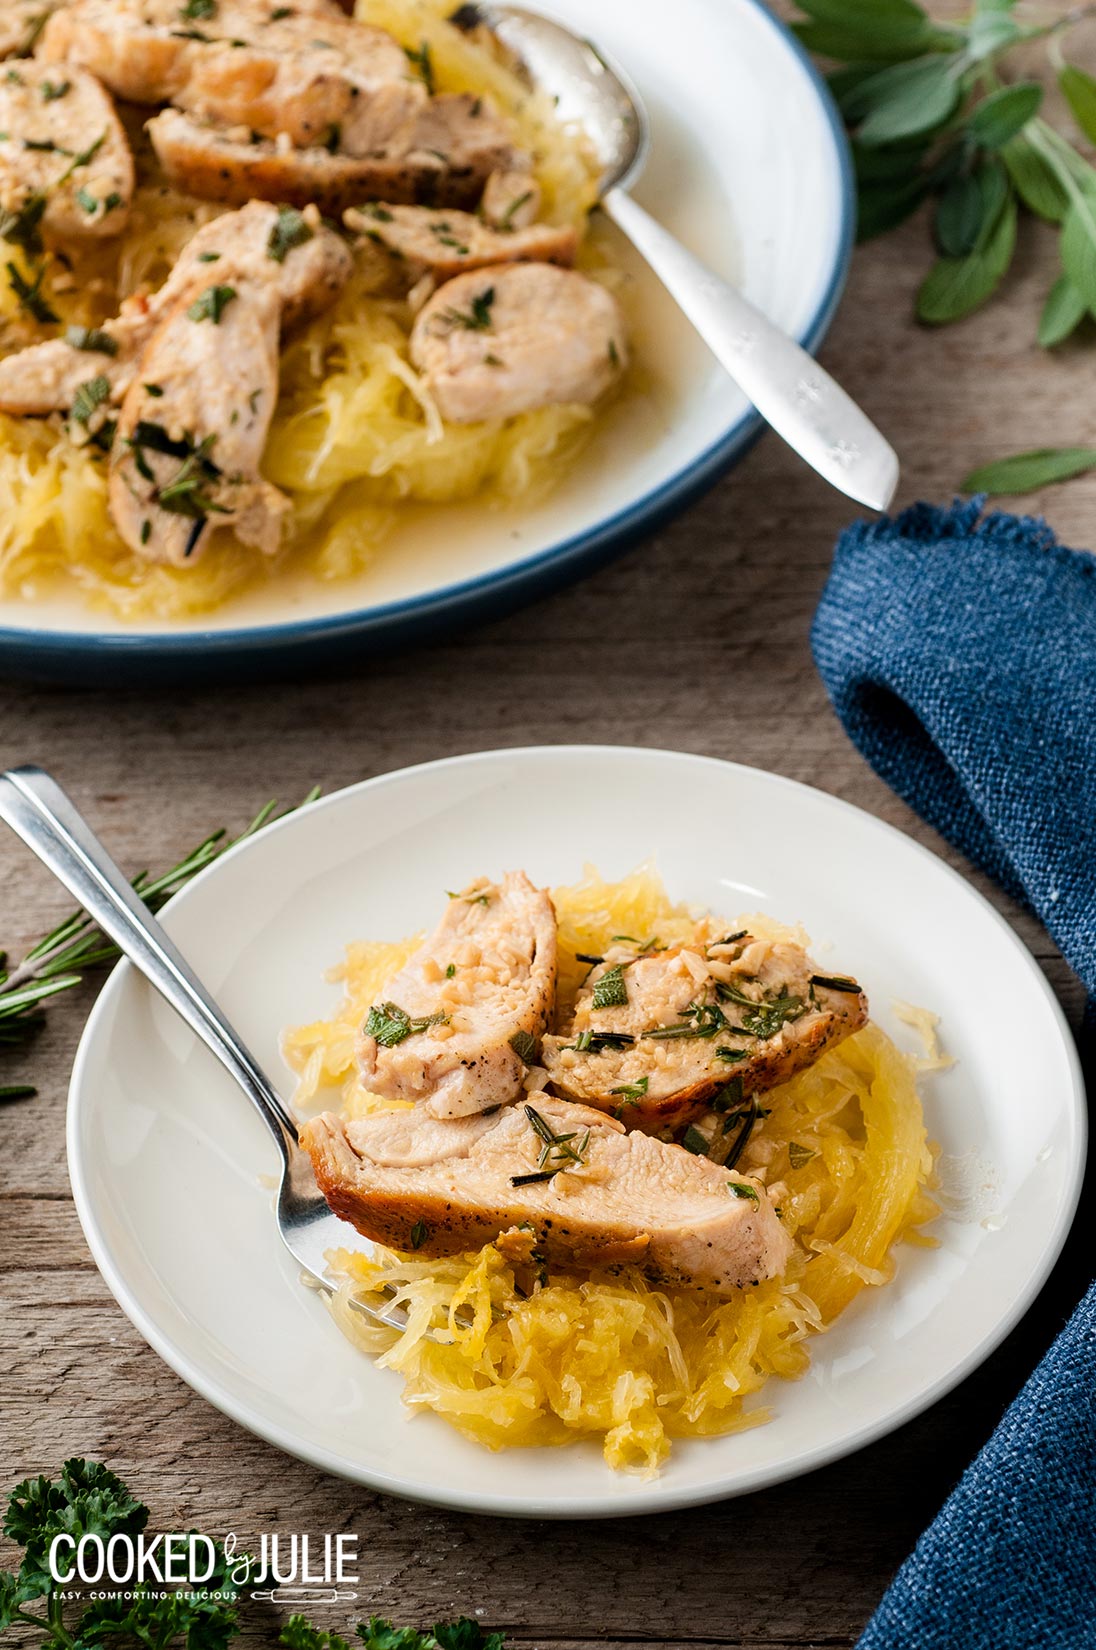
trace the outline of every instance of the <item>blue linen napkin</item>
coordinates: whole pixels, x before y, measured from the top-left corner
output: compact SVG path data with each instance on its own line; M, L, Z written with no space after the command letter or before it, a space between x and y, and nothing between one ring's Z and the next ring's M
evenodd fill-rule
M1096 1029L1096 556L1062 547L1042 521L982 512L982 500L941 509L919 504L895 519L858 523L843 533L811 633L815 660L846 732L882 778L940 833L1038 915L1088 990L1090 1025ZM859 1644L863 1650L1096 1650L1096 1284L897 1575Z

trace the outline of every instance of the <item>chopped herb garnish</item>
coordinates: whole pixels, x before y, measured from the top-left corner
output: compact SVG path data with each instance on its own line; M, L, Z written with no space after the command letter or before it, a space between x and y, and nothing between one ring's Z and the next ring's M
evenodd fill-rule
M525 1030L518 1030L509 1039L509 1045L524 1064L529 1065L533 1063L536 1053L536 1039L531 1033Z
M627 934L617 934L610 937L613 943L620 942L633 944L638 946L640 944L639 940L632 936Z
M768 1039L781 1030L784 1025L800 1017L805 1012L807 1006L802 999L784 991L778 997L765 1001L743 1015L742 1026L762 1039Z
M376 221L387 223L394 221L394 214L380 203L370 202L361 206L358 210Z
M338 151L341 141L341 124L332 122L322 142L322 147L326 148L329 153L334 154Z
M73 151L60 145L54 140L49 138L43 139L35 139L25 138L23 142L23 147L26 151L48 153L59 153L69 157L73 156Z
M291 17L295 15L293 7L287 6L278 6L270 13L270 21L274 22L283 20Z
M684 1010L682 1022L668 1026L655 1027L642 1033L643 1037L661 1040L688 1039L705 1039L713 1037L719 1032L734 1029L729 1026L725 1016L716 1004L693 1003Z
M267 243L268 256L278 263L283 263L291 250L313 239L314 232L300 211L290 206L281 206Z
M711 1100L711 1108L718 1113L725 1113L741 1106L743 1098L743 1081L741 1076L736 1076L730 1080L720 1092Z
M143 386L147 395L154 399L162 398L164 394L164 390L159 384L153 383L147 383Z
M636 1102L648 1093L649 1077L645 1075L631 1083L612 1088L609 1093L614 1096L620 1096L627 1101Z
M47 80L42 82L41 89L43 100L48 103L65 97L71 89L71 82L67 80L56 82Z
M100 200L85 188L81 186L76 192L76 200L86 214L92 216L100 209Z
M737 1062L747 1058L748 1053L747 1049L735 1049L725 1045L721 1045L714 1050L716 1058L726 1062Z
M179 11L182 17L189 20L207 20L216 16L218 7L217 0L186 0Z
M738 1162L750 1137L754 1126L761 1114L755 1097L750 1097L744 1117L741 1111L729 1115L724 1122L723 1131L724 1136L730 1134L739 1118L742 1118L738 1131L728 1149L724 1159L724 1168L733 1169Z
M800 1168L810 1161L817 1155L816 1151L793 1140L789 1144L788 1149L790 1166L794 1169Z
M577 1035L574 1043L564 1047L579 1052L599 1053L609 1048L621 1048L633 1045L636 1038L631 1034L606 1031L584 1030Z
M36 320L44 324L57 322L59 317L42 294L41 287L45 271L43 265L38 271L32 284L27 281L15 264L8 262L6 266L9 284L19 302L20 308L28 313Z
M611 365L615 368L619 367L620 363L620 358L618 348L615 339L610 338L608 346L608 358Z
M429 43L423 40L417 50L413 48L404 48L409 60L418 70L428 92L432 97L436 91L436 83Z
M460 899L469 904L481 904L485 906L489 905L489 896L486 892L477 894L465 895L450 890L446 890L448 899Z
M695 1155L706 1155L709 1151L711 1142L695 1125L690 1125L685 1134L681 1143L684 1149Z
M201 263L211 263L220 261L222 255L219 251L211 250L199 254L197 261Z
M381 1047L394 1047L410 1035L421 1033L433 1025L447 1022L447 1016L441 1013L416 1019L411 1018L404 1009L391 1002L371 1006L364 1029L365 1035L373 1037Z
M443 319L448 322L451 328L458 328L471 331L482 331L491 330L493 324L491 314L491 310L495 300L495 288L491 286L473 298L469 311L464 311L448 308L442 312Z
M576 960L593 966L600 965L604 960L604 956L580 952L575 952Z
M756 1189L738 1181L727 1181L728 1188L732 1195L740 1199L759 1202L759 1197Z
M147 518L142 524L140 531L140 541L142 545L147 545L151 536L152 527L150 522Z
M558 1135L543 1116L529 1104L524 1106L525 1114L542 1145L536 1175L510 1177L513 1185L529 1184L536 1180L547 1180L571 1166L584 1164L590 1138L590 1129L578 1140L578 1130Z
M91 351L92 355L117 355L117 343L109 332L100 332L98 327L69 327L68 332L64 333L64 340L72 350L84 350Z
M445 978L453 978L457 972L455 963L450 962L445 971Z
M628 1000L622 965L617 965L608 969L596 982L593 991L592 1006L597 1009L626 1005Z
M225 285L217 285L208 289L190 305L187 311L188 318L195 322L209 320L214 324L219 324L226 308L237 296L236 288Z
M533 198L531 188L511 201L498 223L499 230L506 232L512 231L514 227L513 220L518 211Z
M35 192L28 196L21 207L16 210L0 210L0 238L19 247L31 258L41 254L43 247L40 226L48 203L45 193Z
M424 1221L418 1220L411 1229L410 1237L412 1250L416 1251L420 1249L429 1235L429 1229Z
M72 408L72 417L75 422L86 427L95 411L109 398L111 390L110 380L104 375L99 375L79 386L74 396Z
M831 990L853 994L859 994L861 988L857 981L849 977L812 974L809 981L811 985Z

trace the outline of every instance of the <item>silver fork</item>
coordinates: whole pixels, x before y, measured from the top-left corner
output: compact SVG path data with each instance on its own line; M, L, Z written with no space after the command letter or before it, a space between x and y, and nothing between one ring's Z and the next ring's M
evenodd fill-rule
M362 1244L359 1232L332 1212L315 1183L310 1158L299 1146L296 1124L268 1078L171 940L56 781L37 766L23 766L0 774L0 816L64 885L82 907L219 1060L257 1110L275 1140L282 1164L275 1212L278 1231L290 1253L313 1282L329 1292L333 1287L325 1272L325 1251ZM366 1315L396 1330L406 1329L407 1317L401 1308L374 1309L355 1296L352 1303Z

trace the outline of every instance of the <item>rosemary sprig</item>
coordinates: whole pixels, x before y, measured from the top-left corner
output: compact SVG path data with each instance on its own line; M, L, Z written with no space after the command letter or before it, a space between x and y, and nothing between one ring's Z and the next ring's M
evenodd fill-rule
M76 911L46 935L9 971L6 954L0 952L0 1050L25 1048L45 1023L44 1002L82 983L88 971L116 961L121 953L85 912ZM268 802L239 834L231 838L224 827L212 833L177 864L153 879L144 871L133 879L133 885L151 911L158 912L170 897L234 845L256 834L273 819L297 810L292 807L279 814L277 801ZM0 1100L31 1097L36 1091L28 1084L0 1087ZM319 796L319 787L314 787L297 807L305 807Z
M891 230L927 204L937 257L917 292L916 316L930 326L959 321L993 299L1011 266L1018 247L1041 219L1058 233L1060 271L1046 295L1035 336L1043 347L1053 349L1080 331L1095 337L1096 282L1096 77L1066 57L1066 44L1074 27L1096 17L1096 3L1083 3L1027 23L1017 0L977 0L963 22L937 25L915 0L796 0L806 18L794 26L803 44L836 65L828 81L851 135L858 190L860 240ZM972 470L962 487L997 494L1031 491L1096 467L1096 450L1077 446L1026 453ZM1069 112L1071 129L1064 132L1043 113L1047 80L1055 82ZM1046 48L1046 72L1030 79L1030 47L1037 42ZM1022 80L1010 77L1010 55L1027 47Z
M579 1140L577 1131L556 1133L543 1115L527 1103L524 1107L525 1114L535 1134L542 1143L536 1172L511 1177L511 1184L516 1187L550 1180L568 1167L584 1165L590 1140L589 1128Z

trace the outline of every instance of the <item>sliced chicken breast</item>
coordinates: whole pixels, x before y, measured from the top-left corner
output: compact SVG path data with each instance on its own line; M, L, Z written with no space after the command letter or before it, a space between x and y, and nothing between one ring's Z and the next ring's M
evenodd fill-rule
M411 334L411 355L444 420L461 423L503 418L553 403L593 403L617 380L626 360L625 326L617 300L603 287L576 272L541 263L521 263L461 275L443 285L420 310Z
M114 522L126 543L151 559L183 566L198 554L213 527L230 527L240 541L271 555L278 549L289 500L259 476L259 466L278 392L280 301L273 285L241 281L236 286L211 285L191 303L185 297L158 325L141 359L141 375L124 397L112 451L109 502Z
M554 1010L557 963L556 915L548 893L535 887L521 871L494 883L484 880L453 896L439 926L386 986L382 999L373 1006L359 1041L360 1072L366 1088L385 1097L421 1103L428 1114L439 1119L464 1116L508 1103L518 1094L535 1046Z
M184 272L168 278L136 375L125 393L111 456L110 497L112 516L126 544L151 559L184 565L196 558L214 527L231 527L240 541L271 555L279 546L289 500L263 480L258 470L278 392L281 329L332 303L348 276L348 254L333 232L266 203L255 203L204 227L179 260Z
M484 220L493 227L505 231L526 228L536 221L540 210L542 192L538 183L528 171L508 167L493 172L487 180L481 202L481 210Z
M312 1158L317 1181L332 1209L372 1240L428 1256L473 1250L515 1228L524 1228L549 1267L582 1268L636 1266L655 1284L728 1294L782 1273L792 1247L762 1185L651 1137L627 1132L597 1112L534 1093L529 1102L491 1115L441 1122L425 1118L420 1110L382 1113L349 1123L327 1113L305 1125L300 1139Z
M0 14L0 59L26 56L31 52L52 11L58 8L66 0L4 0Z
M519 262L537 262L567 266L573 263L579 241L575 230L568 226L535 225L508 231L491 228L475 215L452 209L439 210L416 206L389 205L378 201L351 209L343 216L346 226L382 249L395 263L403 282L410 287L428 273L443 282L467 270Z
M436 205L460 207L476 205L496 164L516 165L523 157L513 148L507 128L483 101L460 95L443 95L431 100L406 136L380 150L356 156L328 146L295 147L283 138L265 138L249 127L225 127L170 107L148 123L148 132L165 175L175 186L201 198L236 203L261 199L316 205L329 216L370 198L399 203L429 202ZM537 191L528 175L511 172L494 176L526 177L525 194ZM502 227L523 227L517 220Z
M127 299L120 315L95 329L71 328L63 337L30 347L0 360L0 411L26 415L69 411L79 389L92 377L107 379L110 403L119 404L138 375L143 354L160 322L185 298L190 303L216 281L268 284L275 286L281 306L281 330L283 334L321 313L337 299L351 273L351 258L338 236L321 226L316 211L301 214L258 201L236 213L226 214L201 227L187 244L163 287L153 296Z
M110 97L94 77L78 68L26 59L10 63L0 78L0 205L8 239L13 229L24 238L38 228L61 240L117 236L126 228L135 182L133 159L128 140Z
M118 96L144 105L170 102L200 118L230 127L241 125L266 138L281 135L294 146L325 145L350 155L364 155L392 144L405 146L427 99L426 87L411 74L406 54L388 34L345 16L337 7L285 6L270 0L219 0L209 17L182 20L179 0L75 0L48 20L35 51L45 61L77 63L94 73Z
M822 974L799 946L740 934L707 948L678 946L662 951L639 952L631 945L614 946L589 975L577 999L568 1031L543 1040L541 1060L557 1092L614 1113L630 1128L655 1129L675 1127L700 1115L712 1100L733 1083L735 1094L755 1094L786 1081L867 1022L867 1001L856 982Z

